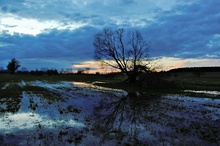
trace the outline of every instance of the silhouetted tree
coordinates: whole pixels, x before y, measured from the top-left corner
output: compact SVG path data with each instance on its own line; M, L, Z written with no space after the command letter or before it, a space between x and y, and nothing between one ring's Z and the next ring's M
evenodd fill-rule
M86 67L85 69L85 73L88 74L89 74L90 68L91 67Z
M46 71L47 75L58 75L59 74L57 70L55 69L50 69L52 70L48 70Z
M145 71L149 71L149 67L147 67L149 64L148 57L149 45L143 38L140 32L138 31L134 31L130 33L129 33L127 38L125 38L124 33L124 29L110 30L112 29L104 29L103 31L95 35L94 41L95 53L95 59L102 62L104 64L120 70L128 76L128 80L127 81L131 82L135 82L139 71L144 68Z
M14 58L8 63L7 68L8 72L12 74L14 74L16 70L20 67L20 62Z
M4 69L4 67L0 67L0 73L7 73L7 70Z
M77 72L77 74L82 75L80 74L84 74L85 70L83 69L78 69Z

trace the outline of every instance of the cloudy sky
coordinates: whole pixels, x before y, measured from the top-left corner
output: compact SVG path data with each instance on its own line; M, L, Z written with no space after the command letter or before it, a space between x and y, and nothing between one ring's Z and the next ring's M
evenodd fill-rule
M21 66L30 69L52 68L61 69L83 67L88 66L92 68L96 67L93 63L93 56L94 48L93 43L94 35L99 32L104 28L123 28L127 31L135 30L139 30L147 41L151 42L150 45L151 49L149 53L152 58L160 58L159 64L165 69L176 67L209 66L220 66L220 13L219 8L220 4L220 0L0 0L0 67L6 67L11 58L15 58L21 62Z

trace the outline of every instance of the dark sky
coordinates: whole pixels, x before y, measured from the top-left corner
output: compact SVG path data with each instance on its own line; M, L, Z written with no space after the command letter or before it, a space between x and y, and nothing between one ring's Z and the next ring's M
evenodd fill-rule
M220 62L220 12L219 8L220 4L220 0L0 0L0 67L6 67L10 59L15 58L21 62L21 66L31 69L40 69L43 67L60 69L65 68L89 66L96 69L97 65L93 65L93 54L94 50L93 43L94 35L99 32L104 28L124 28L126 31L139 30L147 41L151 42L151 47L150 56L162 59L160 62L165 69L174 67L195 66L219 66Z

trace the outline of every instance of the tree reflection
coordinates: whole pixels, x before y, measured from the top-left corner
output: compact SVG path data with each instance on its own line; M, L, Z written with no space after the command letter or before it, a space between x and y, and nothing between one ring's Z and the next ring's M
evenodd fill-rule
M99 137L101 133L102 137L102 142L109 139L117 139L121 141L126 137L137 141L141 131L143 132L146 120L146 115L148 115L149 111L151 111L152 106L157 103L159 96L155 95L151 95L136 93L129 93L126 97L118 98L105 98L101 100L99 106L95 107L94 112L95 123L93 125L94 130L95 134L99 135Z

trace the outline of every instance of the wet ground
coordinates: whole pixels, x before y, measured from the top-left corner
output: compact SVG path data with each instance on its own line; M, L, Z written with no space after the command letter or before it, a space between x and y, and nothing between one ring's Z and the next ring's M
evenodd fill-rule
M23 91L22 95L17 98L8 98L0 97L0 144L3 145L91 145L205 145L220 145L220 98L203 98L175 95L157 96L159 95L149 95L145 93L128 93L124 91L98 87L90 84L75 82L68 82L50 83L41 81L27 82L23 81L17 84L22 87L26 86L41 87L46 89L50 94L50 98L44 94L35 94L27 91ZM9 82L0 90L4 90L10 86Z

